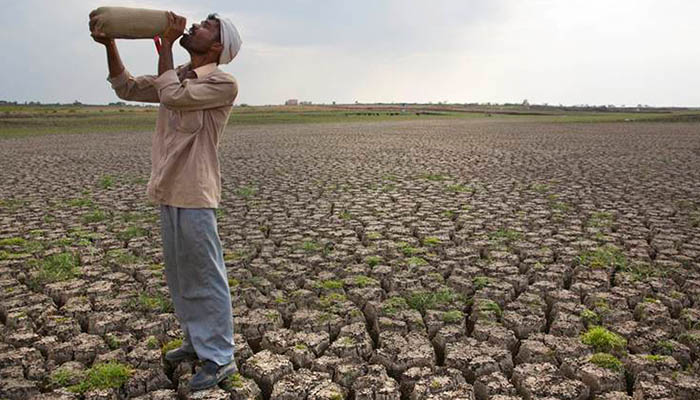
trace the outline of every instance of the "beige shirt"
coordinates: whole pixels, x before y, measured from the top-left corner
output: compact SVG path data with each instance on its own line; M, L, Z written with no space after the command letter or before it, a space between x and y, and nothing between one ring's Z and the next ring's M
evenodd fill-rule
M179 81L176 70L170 70L159 76L149 75L134 77L125 69L120 75L108 79L119 98L126 100L160 103L155 131L152 137L151 159L152 167L147 189L148 198L155 203L185 208L217 208L221 198L221 177L217 152L219 141L229 117L234 100L237 95L237 83L233 77L217 68L215 63L195 68L196 78ZM190 68L188 64L177 68Z

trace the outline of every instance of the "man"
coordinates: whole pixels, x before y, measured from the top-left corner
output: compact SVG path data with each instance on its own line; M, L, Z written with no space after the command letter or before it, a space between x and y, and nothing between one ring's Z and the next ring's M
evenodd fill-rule
M226 64L236 56L241 44L238 32L229 20L213 14L199 24L194 24L185 34L186 18L168 12L169 27L162 35L158 64L158 75L133 77L124 67L114 41L95 29L95 21L91 20L90 26L94 40L105 45L107 52L109 75L108 79L119 98L126 100L160 103L151 152L152 169L147 191L150 200L160 205L162 236L166 280L184 336L182 347L166 353L165 358L173 362L197 358L204 361L190 383L190 389L194 391L212 387L237 371L234 359L232 308L226 270L216 224L215 210L220 202L221 184L217 148L237 93L237 84L233 77L217 68L217 64ZM190 55L191 62L174 70L172 48L177 38Z

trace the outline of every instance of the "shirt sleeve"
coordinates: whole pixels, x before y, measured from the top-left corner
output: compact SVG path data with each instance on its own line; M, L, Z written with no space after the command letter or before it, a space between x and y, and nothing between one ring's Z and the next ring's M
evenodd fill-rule
M157 91L154 85L154 82L157 76L153 75L146 75L134 77L125 69L115 77L108 77L107 80L111 83L112 87L119 98L124 100L131 101L151 102L156 103L160 102Z
M228 105L232 105L237 93L237 87L235 82L230 80L208 80L201 82L197 82L193 80L187 80L180 82L175 71L171 69L162 74L154 81L161 103L171 109L184 111L188 111L215 108Z

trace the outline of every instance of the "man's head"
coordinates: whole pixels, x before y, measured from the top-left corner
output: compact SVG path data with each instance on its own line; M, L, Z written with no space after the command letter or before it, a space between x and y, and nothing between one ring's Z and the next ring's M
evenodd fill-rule
M212 62L219 63L219 59L223 49L221 34L220 22L215 14L210 14L207 18L198 24L194 23L189 30L185 31L180 40L180 45L192 54L206 55L206 58Z

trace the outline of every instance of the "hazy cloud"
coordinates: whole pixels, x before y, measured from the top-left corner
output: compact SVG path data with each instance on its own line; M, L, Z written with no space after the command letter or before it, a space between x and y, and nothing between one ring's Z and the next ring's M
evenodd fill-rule
M278 104L291 97L321 102L386 101L505 102L528 98L531 102L609 104L700 105L699 83L700 51L695 44L700 28L695 20L700 11L699 2L676 0L559 1L547 0L400 1L396 0L318 1L305 0L275 1L129 1L109 2L66 0L58 2L33 0L18 2L4 1L0 22L8 34L0 46L4 58L0 84L0 99L103 103L117 100L105 79L107 74L105 51L88 36L88 11L102 5L120 5L171 9L197 21L213 10L230 16L240 29L244 44L236 61L222 68L237 77L240 87L238 103ZM152 41L118 41L124 63L133 74L155 73L157 58ZM175 55L176 63L187 62L187 54L179 47Z

